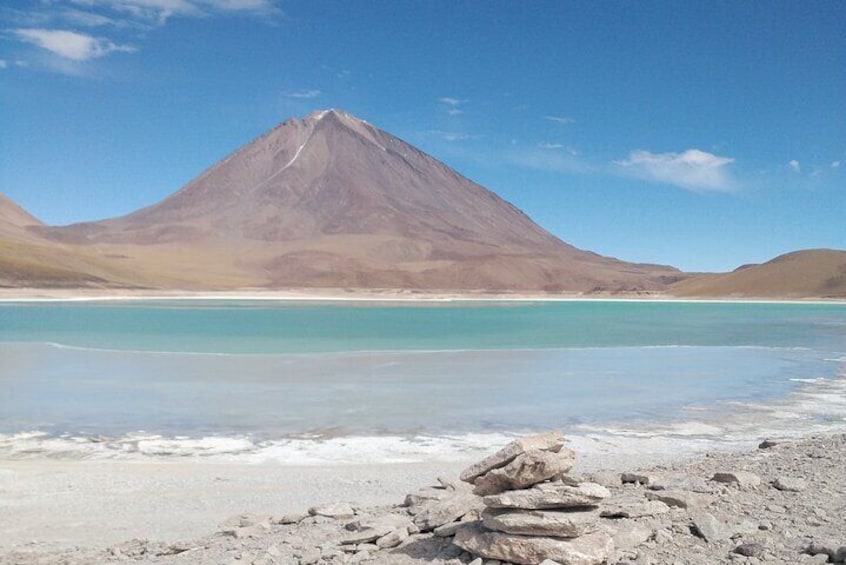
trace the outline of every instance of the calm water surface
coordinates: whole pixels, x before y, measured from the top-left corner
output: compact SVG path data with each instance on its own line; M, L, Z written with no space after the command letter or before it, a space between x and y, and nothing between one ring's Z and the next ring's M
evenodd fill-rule
M0 451L68 449L68 443L103 444L136 451L141 440L178 453L178 442L206 450L210 438L234 442L235 449L303 437L452 437L562 427L615 427L726 419L742 405L780 403L801 388L842 382L846 347L846 305L579 301L554 303L474 303L439 305L379 305L171 301L109 304L0 304ZM823 412L822 420L837 422L841 412ZM830 404L838 398L829 390L821 402Z

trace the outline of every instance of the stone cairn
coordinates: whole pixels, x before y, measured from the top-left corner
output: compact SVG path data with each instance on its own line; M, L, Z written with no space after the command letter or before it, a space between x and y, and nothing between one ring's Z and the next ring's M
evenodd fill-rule
M499 451L462 471L461 480L474 485L473 493L481 497L484 505L480 520L456 529L454 544L477 557L526 565L537 565L547 560L564 565L597 565L604 562L614 550L613 538L600 525L599 503L611 493L599 484L579 481L568 474L575 462L575 453L563 447L563 435L559 430L515 440Z

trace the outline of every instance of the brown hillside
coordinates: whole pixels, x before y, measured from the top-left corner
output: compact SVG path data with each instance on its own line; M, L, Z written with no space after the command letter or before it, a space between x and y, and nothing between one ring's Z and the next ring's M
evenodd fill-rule
M806 298L810 297L831 298L846 298L846 251L823 249L798 251L786 254L760 265L746 265L730 273L715 275L704 275L692 278L673 285L671 291L674 295L693 297L715 297Z

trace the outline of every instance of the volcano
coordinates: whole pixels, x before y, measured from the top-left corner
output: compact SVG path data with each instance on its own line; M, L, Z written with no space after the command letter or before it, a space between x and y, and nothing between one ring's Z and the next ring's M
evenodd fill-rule
M164 201L122 217L61 227L34 226L28 229L47 239L110 259L123 271L134 273L137 285L197 289L309 287L372 289L587 291L657 290L681 275L670 267L629 263L578 249L547 232L514 206L411 145L341 110L327 110L288 120L226 157Z

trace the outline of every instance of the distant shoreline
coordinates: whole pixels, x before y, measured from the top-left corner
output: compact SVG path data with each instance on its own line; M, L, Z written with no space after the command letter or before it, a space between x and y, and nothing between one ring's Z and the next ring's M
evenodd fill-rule
M89 289L2 288L0 292L0 303L130 302L157 301L218 301L366 303L434 304L472 302L613 302L678 303L742 303L765 304L846 304L846 299L815 297L802 298L790 297L779 298L765 297L682 297L661 293L640 294L636 293L597 294L573 293L548 294L527 292L517 293L388 290L334 289L244 290L199 291L179 290Z

